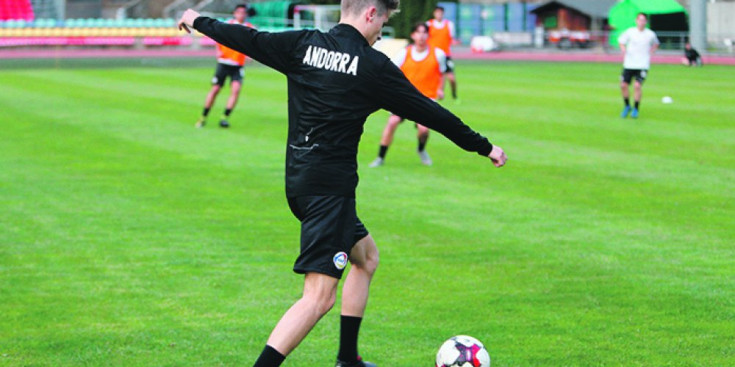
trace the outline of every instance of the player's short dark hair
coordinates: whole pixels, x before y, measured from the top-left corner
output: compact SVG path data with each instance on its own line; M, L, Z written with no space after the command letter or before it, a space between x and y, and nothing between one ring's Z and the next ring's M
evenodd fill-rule
M443 6L441 6L437 5L435 8L435 10L441 10L443 13L445 10Z
M646 13L640 12L639 12L636 17L636 18L640 16L643 16L647 21L648 19L648 15Z
M425 22L416 22L412 28L411 33L416 32L420 29L418 28L424 28L427 33L429 30L429 29Z
M242 3L237 5L236 5L234 9L233 8L233 12L241 8L248 10L248 5L244 3Z
M390 11L394 11L398 9L400 0L341 0L341 9L342 13L349 14L355 14L359 12L369 6L374 5L378 10L378 14L384 14Z

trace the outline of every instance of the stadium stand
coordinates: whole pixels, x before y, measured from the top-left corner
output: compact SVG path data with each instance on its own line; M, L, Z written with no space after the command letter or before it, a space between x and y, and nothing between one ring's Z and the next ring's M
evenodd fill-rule
M0 0L0 20L30 21L34 20L34 12L30 0Z
M181 32L175 28L176 21L172 19L126 19L122 20L110 19L88 18L90 19L68 19L64 21L59 21L52 19L38 19L34 21L12 20L0 21L0 37L26 37L30 36L49 37L101 36L118 37L169 36L180 36Z
M214 41L197 33L190 35L176 28L176 20L172 18L125 18L121 19L103 18L73 18L64 20L50 17L34 18L34 5L43 8L36 14L51 16L49 1L43 0L0 0L0 48L17 47L67 46L118 47L138 47L197 46L210 47L215 45ZM259 29L278 30L287 29L287 17L291 1L277 1L270 3L258 4L255 8L269 17L258 17L253 21ZM211 15L224 18L230 15L223 10L235 6L227 2L232 0L224 0L215 10L222 10L221 13L210 12Z
M78 46L82 45L93 46L134 46L137 38L142 39L141 45L154 46L191 45L192 39L176 28L176 21L172 19L115 19L83 18L60 21L53 19L20 20L14 19L0 21L0 47L37 46Z

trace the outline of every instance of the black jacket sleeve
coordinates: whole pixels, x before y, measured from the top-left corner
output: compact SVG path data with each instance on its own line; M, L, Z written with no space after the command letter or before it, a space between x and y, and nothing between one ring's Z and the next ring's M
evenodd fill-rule
M475 152L484 156L489 155L493 147L488 139L474 131L466 125L456 116L435 102L421 94L405 77L402 73L393 63L388 60L383 66L381 75L378 79L378 95L380 107L402 117L416 122L440 133L465 150Z
M198 17L194 22L193 27L201 33L211 38L218 43L244 54L285 74L291 68L293 60L290 56L290 52L294 50L296 44L303 33L298 31L279 32L279 33L260 32L252 28L236 24L229 24L206 17Z

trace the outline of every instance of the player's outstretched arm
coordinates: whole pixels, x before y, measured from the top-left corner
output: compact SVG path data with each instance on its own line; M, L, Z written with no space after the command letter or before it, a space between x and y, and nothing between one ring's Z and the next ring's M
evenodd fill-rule
M428 127L442 134L464 150L475 152L491 159L496 167L501 167L505 164L507 157L502 148L493 145L483 136L476 132L466 125L456 116L435 102L421 94L406 78L402 72L390 62L386 62L381 73L381 77L376 79L378 93L376 93L380 107L398 115Z
M290 66L290 53L294 50L296 41L303 33L297 31L274 33L260 32L252 28L236 24L230 24L202 16L196 11L188 9L182 16L178 24L180 29L190 32L192 28L209 37L218 43L237 51L243 53L256 60L281 72L287 72Z
M191 33L191 29L193 29L193 25L196 18L202 16L197 12L191 9L187 9L182 16L178 23L178 29L186 31L187 33Z
M505 164L507 160L507 156L503 150L503 149L496 145L493 145L493 148L491 152L488 156L496 167L501 167Z

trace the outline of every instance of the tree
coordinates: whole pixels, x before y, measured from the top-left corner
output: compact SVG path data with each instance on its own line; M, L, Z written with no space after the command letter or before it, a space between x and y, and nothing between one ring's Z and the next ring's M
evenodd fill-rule
M403 0L400 5L400 12L394 15L389 22L388 25L395 29L395 36L398 38L409 38L413 26L418 22L426 21L432 17L433 10L437 4L438 0Z

